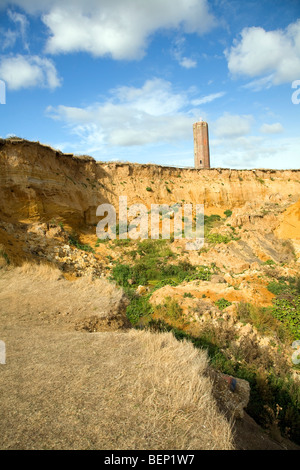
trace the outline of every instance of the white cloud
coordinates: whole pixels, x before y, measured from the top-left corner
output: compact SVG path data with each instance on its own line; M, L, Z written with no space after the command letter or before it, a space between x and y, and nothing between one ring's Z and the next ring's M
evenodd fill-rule
M230 138L234 137L238 137L246 135L251 131L251 125L253 121L253 117L250 115L233 115L229 113L225 113L212 124L212 130L215 136L220 137Z
M180 37L175 40L173 49L172 50L172 54L176 61L183 67L188 69L197 67L197 62L195 59L189 58L184 55L186 39L184 37Z
M172 84L166 80L156 78L146 81L142 88L138 88L123 86L111 91L112 95L118 102L124 106L128 106L135 109L146 113L150 115L156 116L175 113L186 104L186 93L177 93L172 90Z
M225 55L228 61L228 67L230 72L234 75L242 75L250 77L259 77L265 75L260 81L252 82L253 88L275 85L292 81L300 76L300 19L290 25L284 30L265 31L262 27L252 27L242 29L240 40L235 40L231 49L225 51Z
M182 67L189 69L191 68L195 68L197 65L197 61L187 57L182 57L179 63Z
M20 35L22 40L23 46L27 51L29 50L29 46L27 40L27 29L29 24L27 19L25 15L16 12L11 10L8 10L8 15L11 21L13 21L18 27L19 25L19 33Z
M116 146L141 146L147 144L167 142L172 143L192 139L192 125L195 119L194 115L183 110L189 100L188 94L174 91L170 83L164 80L154 78L145 82L141 88L127 87L120 87L111 91L110 96L106 101L85 107L75 107L59 106L55 108L49 107L47 111L48 116L61 121L88 146L92 147L105 145Z
M17 90L22 88L39 87L54 89L60 86L60 81L55 67L51 60L36 56L24 55L26 56L19 55L15 56L5 56L0 59L0 78L5 81L9 89L13 90Z
M298 168L298 157L300 150L300 138L279 139L275 142L271 136L268 140L267 136L245 136L232 139L211 139L210 145L212 166L216 167L239 168L247 169L248 168L263 168L282 169L287 168L289 169Z
M261 126L260 131L261 132L267 134L278 134L283 132L284 130L282 125L278 122L279 123L267 124L265 123Z
M10 29L4 30L4 28L0 28L1 44L1 48L4 50L14 47L15 44L18 38L21 38L22 44L24 49L28 52L29 50L29 45L27 39L27 31L29 23L25 15L13 11L8 8L7 13L9 18L15 25L15 30Z
M273 81L274 75L272 74L266 76L256 80L254 80L242 86L244 87L241 88L249 89L253 91L259 91L263 89L268 89L272 87L273 85Z
M186 34L193 33L202 34L211 30L216 22L213 16L210 12L207 0L153 0L149 1L141 0L68 0L40 0L15 0L11 2L7 0L3 5L12 3L22 7L29 12L42 13L42 19L48 28L50 34L45 51L53 54L83 51L99 57L108 55L115 59L138 59L144 56L149 40L155 31L162 30L176 30ZM185 66L192 63L184 62Z
M204 104L214 101L216 99L220 98L226 94L226 92L217 92L219 93L210 94L201 98L192 101L193 106L198 106Z
M18 33L17 31L13 31L9 29L5 31L1 29L1 46L3 50L8 49L14 47L15 44L18 37Z

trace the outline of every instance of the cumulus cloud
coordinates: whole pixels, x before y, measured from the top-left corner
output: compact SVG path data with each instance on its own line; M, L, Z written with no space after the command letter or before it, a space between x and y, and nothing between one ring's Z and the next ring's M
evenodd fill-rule
M103 102L84 107L75 107L59 106L55 108L51 107L47 109L48 116L54 119L62 121L75 134L88 145L102 145L107 144L111 146L136 146L148 144L167 142L171 143L182 140L188 140L192 138L192 125L195 119L194 115L184 110L189 98L188 94L174 91L171 84L164 80L155 78L145 82L141 88L127 87L121 87L111 90L109 98Z
M234 41L233 46L224 52L227 59L229 71L234 75L243 75L249 77L263 77L258 81L252 82L252 87L257 89L261 87L280 84L292 81L300 76L300 19L290 25L284 30L267 31L260 27L256 27L244 28L240 34L240 38Z
M284 130L282 125L278 122L279 123L267 124L265 123L261 126L260 131L261 132L267 134L278 134L283 132Z
M149 1L123 0L63 0L36 1L32 0L16 0L12 3L22 7L30 13L36 12L42 15L42 19L48 28L50 34L46 47L46 52L53 54L83 51L99 57L108 55L115 59L138 59L143 57L151 36L155 31L164 29L169 30L171 29L185 33L195 33L202 34L212 29L216 22L214 16L210 13L207 0L153 0ZM192 62L184 61L182 66L192 66Z
M17 90L23 88L38 87L54 89L60 86L61 82L59 78L55 67L51 60L37 56L25 55L18 55L14 56L3 56L0 60L0 76L5 82L10 90Z
M249 115L233 115L229 113L225 113L212 124L212 129L215 136L220 137L228 138L239 137L249 134L251 130L251 125L253 121L253 116Z

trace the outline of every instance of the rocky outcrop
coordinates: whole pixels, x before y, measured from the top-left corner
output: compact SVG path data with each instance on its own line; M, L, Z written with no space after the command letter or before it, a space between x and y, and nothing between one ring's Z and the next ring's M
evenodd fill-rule
M226 414L229 419L242 419L244 416L244 411L249 403L250 393L250 386L248 381L229 376L213 369L209 369L208 373L213 383L213 394L221 410Z

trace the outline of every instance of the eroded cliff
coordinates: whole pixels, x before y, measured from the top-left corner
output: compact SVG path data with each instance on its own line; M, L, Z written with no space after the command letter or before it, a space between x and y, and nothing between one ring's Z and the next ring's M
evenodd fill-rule
M38 143L15 139L0 140L0 210L3 216L19 222L38 221L47 221L58 218L72 226L92 226L97 222L96 209L98 205L107 202L114 204L117 209L119 196L128 196L128 205L139 202L150 208L151 203L165 203L169 205L182 202L204 204L206 214L215 213L223 214L224 210L242 207L248 202L257 207L267 203L283 205L298 201L300 194L300 170L238 170L222 169L198 170L129 163L106 163L95 161L92 157L68 155Z

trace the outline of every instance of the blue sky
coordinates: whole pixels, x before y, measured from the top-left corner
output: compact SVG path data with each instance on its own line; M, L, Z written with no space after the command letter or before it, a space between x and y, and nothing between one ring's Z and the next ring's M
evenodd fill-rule
M6 89L6 104L0 104L0 136L15 135L50 145L65 152L90 155L98 160L109 161L115 160L185 166L193 166L193 145L192 124L200 119L208 121L212 167L299 169L300 145L300 37L300 0L63 0L0 0L0 78Z

